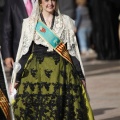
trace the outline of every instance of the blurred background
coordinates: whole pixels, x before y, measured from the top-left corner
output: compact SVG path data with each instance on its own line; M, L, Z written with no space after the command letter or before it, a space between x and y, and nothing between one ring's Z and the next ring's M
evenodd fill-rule
M120 120L120 0L72 0L66 1L68 0L61 1L63 0L58 0L61 13L69 15L69 16L75 20L75 25L76 27L74 31L75 31L79 46L79 48L85 71L87 84L87 89L89 94L90 100L91 105L94 113L95 119L96 120ZM5 4L5 0L0 0L0 42L1 44L2 36L1 38L2 30L2 16L4 15L3 10ZM10 83L10 71L9 69L5 67L8 83Z

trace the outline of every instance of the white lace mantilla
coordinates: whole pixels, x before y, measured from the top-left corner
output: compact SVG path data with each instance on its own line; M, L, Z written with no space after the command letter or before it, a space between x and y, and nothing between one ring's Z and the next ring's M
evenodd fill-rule
M76 39L73 31L73 23L71 24L70 22L74 22L69 17L65 15L61 15L60 17L60 15L55 17L55 20L53 28L53 32L65 43L67 43L67 48L69 52L72 56L76 56L75 53L74 49L73 49L76 43ZM23 42L22 47L21 56L27 53L32 42L33 40L36 44L40 44L44 46L48 47L48 51L53 51L53 48L44 40L37 34L36 34L35 30L35 26L37 22L37 20L32 18L27 18L29 19L25 19L23 25L24 26L23 31L24 31L23 36Z

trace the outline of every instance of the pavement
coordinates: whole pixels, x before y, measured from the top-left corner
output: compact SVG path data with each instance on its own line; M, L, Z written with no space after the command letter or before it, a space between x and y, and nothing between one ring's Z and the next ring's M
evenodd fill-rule
M104 61L96 60L96 54L92 54L88 56L82 56L82 59L85 72L86 77L87 89L90 99L90 103L93 110L94 116L95 116L95 120L120 120L120 60L116 61ZM10 76L9 69L5 68L8 80L8 84L10 81Z
M100 61L95 59L95 57L90 57L82 59L83 61L83 65L85 70L87 86L87 90L90 98L91 107L92 107L95 118L95 120L120 120L120 60L116 61Z

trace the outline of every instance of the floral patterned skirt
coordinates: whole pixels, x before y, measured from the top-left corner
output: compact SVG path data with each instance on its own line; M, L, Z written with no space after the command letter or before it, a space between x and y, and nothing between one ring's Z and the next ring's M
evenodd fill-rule
M21 81L16 98L16 100L13 106L14 110L15 120L94 120L93 114L84 88L81 82L79 77L76 73L74 67L55 52L41 55L39 53L35 53L31 54L24 68Z

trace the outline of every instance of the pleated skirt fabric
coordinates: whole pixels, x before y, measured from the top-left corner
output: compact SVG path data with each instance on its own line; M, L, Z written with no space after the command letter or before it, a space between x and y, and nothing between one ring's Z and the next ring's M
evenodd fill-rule
M79 76L76 71L75 67L55 52L47 52L42 54L38 52L33 52L30 56L26 63L23 71L20 85L17 91L16 100L13 106L14 110L15 120L94 120L93 114L87 96L86 92L80 80Z

